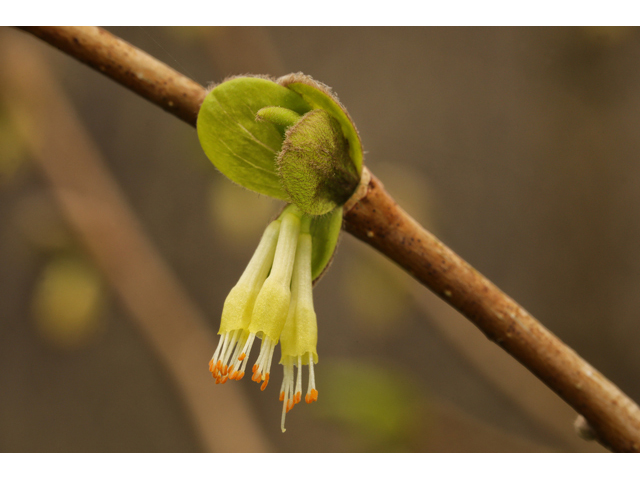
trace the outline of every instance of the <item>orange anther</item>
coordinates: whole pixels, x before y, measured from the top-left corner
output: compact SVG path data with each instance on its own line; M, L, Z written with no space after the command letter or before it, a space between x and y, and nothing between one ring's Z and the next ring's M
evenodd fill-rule
M228 376L228 378L232 380L236 378L238 373L239 372L230 372Z
M268 384L268 377L262 384L260 388L262 392L263 391L266 389L266 388Z
M241 361L245 359L246 358L246 354L244 353L242 353L238 358L239 361Z
M228 369L228 365L224 365L222 369L222 375L227 375Z
M296 392L294 396L294 400L296 404L300 402L301 398L301 392Z
M261 374L258 372L254 372L254 374L252 376L252 381L257 382L259 383L261 380Z
M243 378L244 374L244 372L240 371L236 376L235 380L241 380Z
M213 360L213 359L211 359L208 365L209 365L209 370L212 374L213 372L214 367Z
M258 369L258 367L259 369L258 364L254 364L254 366L252 368L252 372L254 372L255 373Z
M312 389L311 392L306 395L305 398L306 403L310 404L311 403L317 400L318 396L318 392L316 389Z
M285 395L283 390L280 394L279 399L279 401L282 401L280 402L284 401L284 397Z
M289 412L293 407L295 405L292 399L290 399L287 404L287 407L286 412Z
M222 378L220 383L224 384L225 383L226 383L229 377L227 376L225 376Z

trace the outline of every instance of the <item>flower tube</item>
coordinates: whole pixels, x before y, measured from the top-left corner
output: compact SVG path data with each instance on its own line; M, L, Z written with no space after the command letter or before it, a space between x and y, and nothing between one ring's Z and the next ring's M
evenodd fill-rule
M240 279L230 292L225 301L222 313L221 324L218 334L221 336L216 350L209 364L209 369L217 383L224 383L230 378L238 380L242 378L246 361L246 356L242 358L243 365L236 369L236 375L229 376L229 362L232 358L232 365L241 356L239 350L243 350L250 333L249 329L255 302L272 266L280 230L281 220L276 220L267 227L255 252Z
M317 400L318 394L315 383L314 364L318 362L317 347L317 320L313 305L311 264L312 254L312 238L309 232L309 221L306 217L303 221L302 232L299 237L292 282L292 299L287 320L281 335L281 363L284 369L284 376L279 399L283 402L281 429L285 432L284 426L286 414L293 406L301 401L302 393L302 367L307 364L309 368L309 379L305 402L310 403ZM294 383L294 366L297 367L297 377Z

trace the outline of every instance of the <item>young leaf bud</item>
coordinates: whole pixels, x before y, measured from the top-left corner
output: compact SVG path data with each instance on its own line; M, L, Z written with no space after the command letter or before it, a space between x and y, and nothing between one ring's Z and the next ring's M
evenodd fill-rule
M287 108L270 106L272 107L266 107L259 110L256 115L256 119L259 120L267 121L279 126L289 128L299 121L301 115Z
M283 145L277 159L279 174L284 188L291 199L300 209L309 214L318 215L327 213L346 202L359 183L359 176L355 166L349 157L348 144L342 133L339 123L324 110L313 110L306 114L293 126L286 131Z

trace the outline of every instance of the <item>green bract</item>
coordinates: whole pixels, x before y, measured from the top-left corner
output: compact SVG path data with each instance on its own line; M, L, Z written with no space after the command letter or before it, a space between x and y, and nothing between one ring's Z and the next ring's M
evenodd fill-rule
M284 144L277 160L282 184L292 200L301 210L313 215L320 215L331 211L344 204L353 193L359 182L360 176L350 159L348 151L349 145L341 130L340 124L325 110L316 109L307 113L294 125L286 131Z
M328 87L301 73L297 73L281 77L278 81L280 84L300 94L303 99L314 109L320 109L325 111L338 121L349 146L349 155L359 175L362 173L363 159L363 152L358 132L348 113L345 108L331 92Z
M313 240L312 245L312 279L317 280L328 266L333 256L339 237L342 225L342 219L343 213L342 208L338 208L325 215L313 217L311 224L310 231Z
M290 74L275 82L265 78L251 77L234 78L217 86L207 95L199 113L197 125L200 142L206 154L219 170L233 181L256 192L294 203L305 213L313 215L326 214L343 205L357 187L362 170L362 149L357 131L345 109L327 87L302 74Z
M301 115L306 113L312 109L298 94L272 81L263 78L242 77L229 80L215 87L206 97L199 112L197 123L198 136L205 154L222 173L234 182L258 193L283 200L290 200L279 179L275 159L282 147L284 129L268 122L256 122L256 114L262 107L273 106L284 107Z

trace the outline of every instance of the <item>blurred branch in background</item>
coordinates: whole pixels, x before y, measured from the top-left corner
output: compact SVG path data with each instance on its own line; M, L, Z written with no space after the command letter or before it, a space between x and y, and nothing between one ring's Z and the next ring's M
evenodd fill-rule
M146 235L108 171L88 135L78 121L56 80L40 57L21 38L13 38L11 42L2 42L0 54L3 66L1 79L7 107L40 168L49 182L56 200L65 218L108 279L133 320L169 372L184 403L188 408L194 429L201 440L203 449L217 452L266 451L270 448L242 394L235 388L215 389L205 366L215 340L214 332L207 327L202 314L192 303Z
M555 337L521 307L408 216L388 195L379 181L373 176L367 195L345 217L345 228L358 238L370 244L400 265L430 289L461 312L488 336L541 379L588 420L602 443L618 451L636 451L640 449L640 414L637 406L616 387ZM140 55L130 55L131 46L99 29L89 28L31 28L32 32L131 88L169 111L196 112L204 90L193 89L180 95L179 74L158 62L156 71L146 56L144 70L138 70L134 59ZM174 87L167 93L157 92L158 85ZM180 115L183 120L189 121L189 115Z

